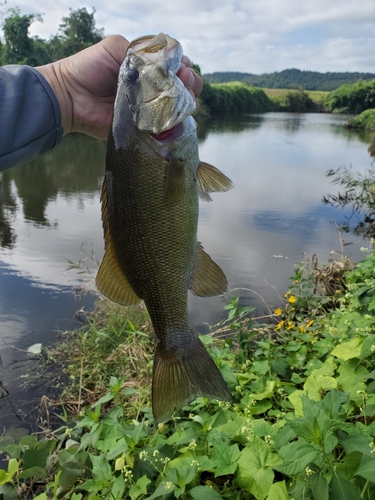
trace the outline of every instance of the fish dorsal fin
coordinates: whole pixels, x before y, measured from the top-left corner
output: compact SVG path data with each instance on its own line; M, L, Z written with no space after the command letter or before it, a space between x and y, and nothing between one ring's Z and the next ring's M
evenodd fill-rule
M207 297L222 294L227 290L227 280L225 275L222 270L203 249L202 245L198 241L197 248L197 255L193 274L189 288L193 294L202 297Z
M197 171L197 181L198 193L201 199L205 201L210 201L212 200L209 193L214 192L224 192L230 190L233 186L232 181L227 177L217 168L205 162L200 161Z
M141 299L135 294L127 280L119 264L110 232L109 223L109 213L107 191L107 178L105 178L103 184L101 197L102 207L102 221L104 233L105 247L105 253L96 277L96 285L98 289L104 296L113 301L125 306L138 304Z

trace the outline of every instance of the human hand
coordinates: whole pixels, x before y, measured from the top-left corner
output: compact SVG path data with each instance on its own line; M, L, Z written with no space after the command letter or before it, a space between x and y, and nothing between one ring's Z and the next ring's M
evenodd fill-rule
M125 38L119 35L112 35L100 42L74 55L47 65L36 68L46 79L53 89L60 105L64 134L71 132L81 132L100 139L107 139L108 134L111 124L114 102L116 94L119 69L126 55L126 51L129 43ZM180 68L177 75L195 98L201 93L203 85L201 77L194 72L189 58L183 56Z

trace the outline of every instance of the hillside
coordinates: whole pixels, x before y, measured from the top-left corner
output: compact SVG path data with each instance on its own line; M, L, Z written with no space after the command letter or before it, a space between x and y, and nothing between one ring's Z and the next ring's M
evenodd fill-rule
M280 72L276 72L268 74L256 75L248 73L234 72L217 72L203 75L204 80L210 83L220 83L234 81L239 81L255 87L292 89L300 86L307 90L331 91L345 84L356 83L359 79L366 80L375 79L375 73L346 72L344 73L332 72L322 73L311 71L303 71L296 69L288 69Z

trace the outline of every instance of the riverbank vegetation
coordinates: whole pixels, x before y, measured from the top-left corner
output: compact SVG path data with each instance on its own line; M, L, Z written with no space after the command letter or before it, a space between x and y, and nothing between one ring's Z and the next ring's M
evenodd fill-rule
M0 492L5 500L18 498L53 499L179 499L215 500L219 499L270 500L371 500L375 494L375 254L369 253L356 267L346 256L322 266L315 257L298 265L282 304L269 314L267 323L254 317L254 309L242 306L236 297L228 298L227 319L212 328L211 335L200 336L221 371L232 392L233 404L198 398L168 421L155 426L150 407L150 379L152 370L150 324L146 309L126 309L101 302L85 329L62 337L60 344L46 351L50 364L63 366L61 399L65 413L58 428L45 429L45 436L28 435L16 442L6 434L0 439L0 450L8 456L4 471L0 471ZM68 417L68 408L75 418Z
M353 129L360 130L364 130L372 132L375 132L375 109L368 109L357 116L348 121L347 127Z
M328 111L333 112L359 114L366 110L375 108L375 79L367 82L360 80L354 84L341 86L336 90L330 93L327 97L326 103Z

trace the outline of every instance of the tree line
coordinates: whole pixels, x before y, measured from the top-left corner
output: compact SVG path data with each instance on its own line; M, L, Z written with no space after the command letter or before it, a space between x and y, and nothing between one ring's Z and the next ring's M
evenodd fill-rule
M75 10L70 9L68 15L63 17L57 33L46 40L37 36L29 37L29 27L34 22L42 21L42 16L35 14L21 15L20 8L12 8L3 14L4 20L2 24L3 38L0 42L0 65L13 64L24 64L34 66L46 64L71 55L85 48L98 42L104 38L104 30L96 28L94 16L95 8L90 14L85 7Z
M298 69L289 69L279 72L258 75L239 72L216 72L202 75L207 83L221 83L235 81L239 81L255 87L287 89L293 89L297 87L302 87L307 90L312 90L331 91L345 84L356 83L359 79L366 80L370 80L375 78L375 74L371 73L349 72L331 72L323 73L311 71L302 71Z

